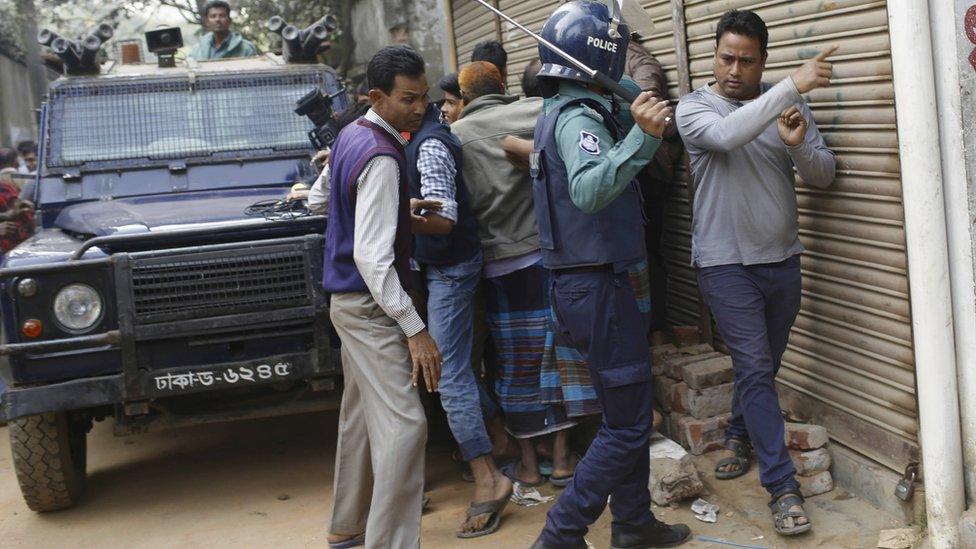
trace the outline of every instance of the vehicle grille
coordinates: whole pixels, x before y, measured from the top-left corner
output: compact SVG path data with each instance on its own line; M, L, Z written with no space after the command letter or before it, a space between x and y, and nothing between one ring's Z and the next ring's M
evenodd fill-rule
M264 251L251 250L235 255L219 257L179 256L156 258L146 262L135 262L132 266L132 282L136 323L140 324L200 318L307 305L311 304L305 254L299 249L282 250Z

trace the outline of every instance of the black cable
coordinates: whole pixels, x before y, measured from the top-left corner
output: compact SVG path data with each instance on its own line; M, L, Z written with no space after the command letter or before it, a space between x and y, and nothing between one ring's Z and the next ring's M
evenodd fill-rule
M313 215L304 200L269 199L257 202L245 208L244 214L248 216L255 217L261 216L270 221L294 219Z

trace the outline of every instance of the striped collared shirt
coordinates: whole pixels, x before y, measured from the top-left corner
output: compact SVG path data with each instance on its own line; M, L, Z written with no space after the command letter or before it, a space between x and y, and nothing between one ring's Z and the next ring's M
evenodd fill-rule
M399 202L399 169L396 161L390 156L379 156L368 163L357 181L357 195L355 211L354 260L359 271L373 298L386 314L395 320L407 336L411 337L426 328L411 299L401 284L394 267L394 243L397 225ZM389 133L403 146L407 140L371 109L363 116L367 120L374 123Z

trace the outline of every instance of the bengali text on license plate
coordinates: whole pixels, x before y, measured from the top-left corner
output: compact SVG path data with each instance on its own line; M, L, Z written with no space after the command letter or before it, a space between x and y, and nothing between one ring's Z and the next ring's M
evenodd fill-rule
M258 383L280 378L287 378L293 371L292 364L285 362L280 362L273 364L264 364L253 366L246 366L228 367L181 373L171 373L154 376L156 389L161 391L168 390L185 390L200 387L207 387L215 385L236 385Z

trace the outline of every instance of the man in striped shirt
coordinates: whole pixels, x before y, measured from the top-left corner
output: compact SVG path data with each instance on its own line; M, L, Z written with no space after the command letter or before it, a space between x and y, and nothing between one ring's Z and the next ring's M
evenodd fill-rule
M424 269L428 297L427 304L429 330L443 355L444 363L440 386L441 402L463 459L470 464L475 483L474 499L457 534L462 539L490 534L499 527L502 511L512 490L512 482L500 473L492 456L492 446L482 415L478 384L471 362L474 294L481 276L483 260L477 223L469 206L467 189L461 170L461 143L441 121L441 113L431 104L420 130L413 133L406 151L411 200L437 201L441 207L436 211L423 212L425 221L414 225L415 241L413 257Z
M353 546L419 548L426 435L426 420L416 387L422 372L428 391L437 391L441 367L441 355L407 292L411 289L410 261L412 242L404 137L400 133L419 131L428 106L428 88L422 58L406 46L390 46L378 51L366 68L373 108L338 134L329 162L331 183L323 281L323 288L331 293L330 318L342 342L344 385L339 424L333 509L329 539L330 547L344 548Z

